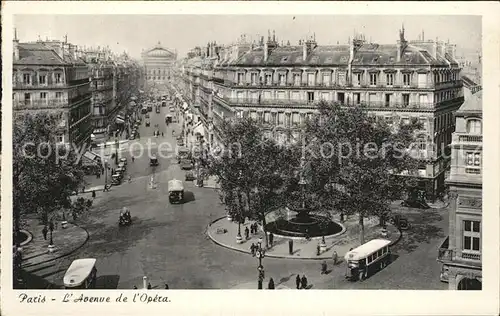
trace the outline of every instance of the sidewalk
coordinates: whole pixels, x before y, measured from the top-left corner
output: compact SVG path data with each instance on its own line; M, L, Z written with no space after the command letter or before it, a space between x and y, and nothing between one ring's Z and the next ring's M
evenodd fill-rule
M268 249L265 254L266 257L297 259L307 259L318 260L331 259L334 251L337 252L339 261L343 260L344 255L352 248L359 246L359 227L357 218L353 216L342 223L347 230L341 235L326 238L327 247L325 251L317 255L317 246L321 239L312 239L308 241L304 239L294 239L293 244L293 254L289 254L288 244L289 238L275 236L272 248ZM261 231L254 235L250 235L249 239L240 244L236 243L236 239L238 228L237 224L227 220L227 218L223 217L213 222L207 229L208 236L218 245L234 250L250 254L250 246L253 242L256 245L260 236L265 240L264 233ZM365 241L377 238L384 238L389 239L395 244L402 235L395 226L387 224L388 236L383 237L381 233L381 229L378 225L378 219L374 218L365 220ZM249 227L252 222L247 222L241 225L241 232L244 239L244 233L245 227Z
M27 219L25 230L29 231L32 234L33 238L30 242L23 247L23 261L22 265L23 269L28 270L37 265L48 262L53 261L66 256L74 252L83 246L88 241L89 237L87 230L69 222L67 228L62 229L60 222L57 228L53 232L53 240L57 250L52 253L48 253L48 246L50 238L50 233L47 234L47 240L44 239L42 233L43 225L40 224L38 219Z

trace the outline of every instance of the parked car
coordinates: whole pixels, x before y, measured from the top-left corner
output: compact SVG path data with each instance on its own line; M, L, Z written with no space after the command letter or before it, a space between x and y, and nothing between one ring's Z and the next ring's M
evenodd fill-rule
M404 200L401 204L402 206L415 208L424 209L428 209L431 207L424 201L419 200L415 200L407 199L409 200Z
M185 181L194 181L195 179L194 173L191 171L187 171L185 174Z
M125 163L123 164L127 165L127 158L126 157L122 157L121 159L120 157L120 163Z
M191 170L193 168L193 164L191 160L189 159L185 159L181 160L180 164L180 168L183 170Z
M177 145L180 146L184 146L184 142L183 139L178 139L177 141Z
M150 126L150 121L148 120L145 121L145 126L148 127Z
M145 118L150 118L150 117L149 113L146 113L145 116Z

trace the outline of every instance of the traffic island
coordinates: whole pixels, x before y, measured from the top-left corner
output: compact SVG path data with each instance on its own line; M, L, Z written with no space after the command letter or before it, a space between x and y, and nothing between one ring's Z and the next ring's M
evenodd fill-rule
M273 244L265 252L265 257L277 258L315 260L324 260L333 258L334 251L337 253L338 261L342 261L344 256L351 248L355 248L360 245L359 238L360 229L357 218L353 217L347 219L342 224L345 228L345 232L340 235L325 237L326 246L321 247L322 239L291 238L278 236L274 236ZM238 231L238 224L227 219L227 217L221 217L211 222L207 229L207 233L210 239L218 245L233 250L252 255L251 248L251 244L258 245L259 240L262 240L262 246L265 247L265 238L264 233L260 230L254 234L249 233L249 239L246 238L245 233L246 227L250 230L250 226L254 222L247 222L241 225L240 229L242 238L241 242L237 241ZM393 225L388 223L387 227L384 231L380 226L377 218L365 220L364 228L365 232L365 241L377 238L389 239L393 244L399 241L401 237L401 232Z
M29 243L22 247L22 256L23 254L22 268L28 271L28 272L40 264L51 262L69 255L73 253L85 245L89 238L88 230L68 221L64 230L61 224L57 225L52 233L53 237L54 247L52 253L49 249L50 232L47 233L47 239L44 238L43 231L44 226L40 224L38 219L28 219L26 222L26 230L30 232L32 239Z

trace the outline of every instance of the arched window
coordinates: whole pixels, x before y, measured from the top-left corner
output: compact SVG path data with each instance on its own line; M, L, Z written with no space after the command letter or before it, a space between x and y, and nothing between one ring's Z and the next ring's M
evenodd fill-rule
M467 122L467 133L471 134L478 135L482 134L482 124L481 120L477 119L469 119Z

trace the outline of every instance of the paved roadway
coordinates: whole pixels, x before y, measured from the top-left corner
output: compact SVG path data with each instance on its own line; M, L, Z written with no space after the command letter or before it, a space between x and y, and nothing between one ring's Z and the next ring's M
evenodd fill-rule
M171 289L246 288L256 286L258 262L256 258L215 245L204 233L209 220L225 215L216 192L212 189L195 187L192 183L186 183L186 197L188 202L182 205L172 205L168 203L166 182L174 177L183 179L184 173L172 159L161 159L156 175L157 189L150 189L148 183L152 173L147 155L129 162L129 172L133 177L132 182L113 187L111 192L103 194L84 224L91 236L89 242L80 250L54 264L39 265L37 273L60 286L65 271L74 258L94 257L98 259L98 288L131 288L135 285L140 288L144 274L150 278L153 287L162 288L165 281ZM439 265L436 261L437 249L447 232L447 210L413 211L408 214L413 225L411 230L393 250L399 257L390 265L362 283L351 283L343 280L345 265L336 266L327 276L320 275L320 261L313 261L264 258L263 262L266 272L266 278L273 277L277 285L294 288L295 273L306 274L313 288L364 289L445 289L446 285L439 282ZM147 136L151 136L155 124L159 124L160 131L165 133L164 141L173 141L171 134L172 126L167 128L164 122L164 115L168 108L162 108L162 114L151 113L151 128L141 127L141 142L147 141ZM129 227L118 227L119 210L124 206L129 208L133 217L133 225Z

